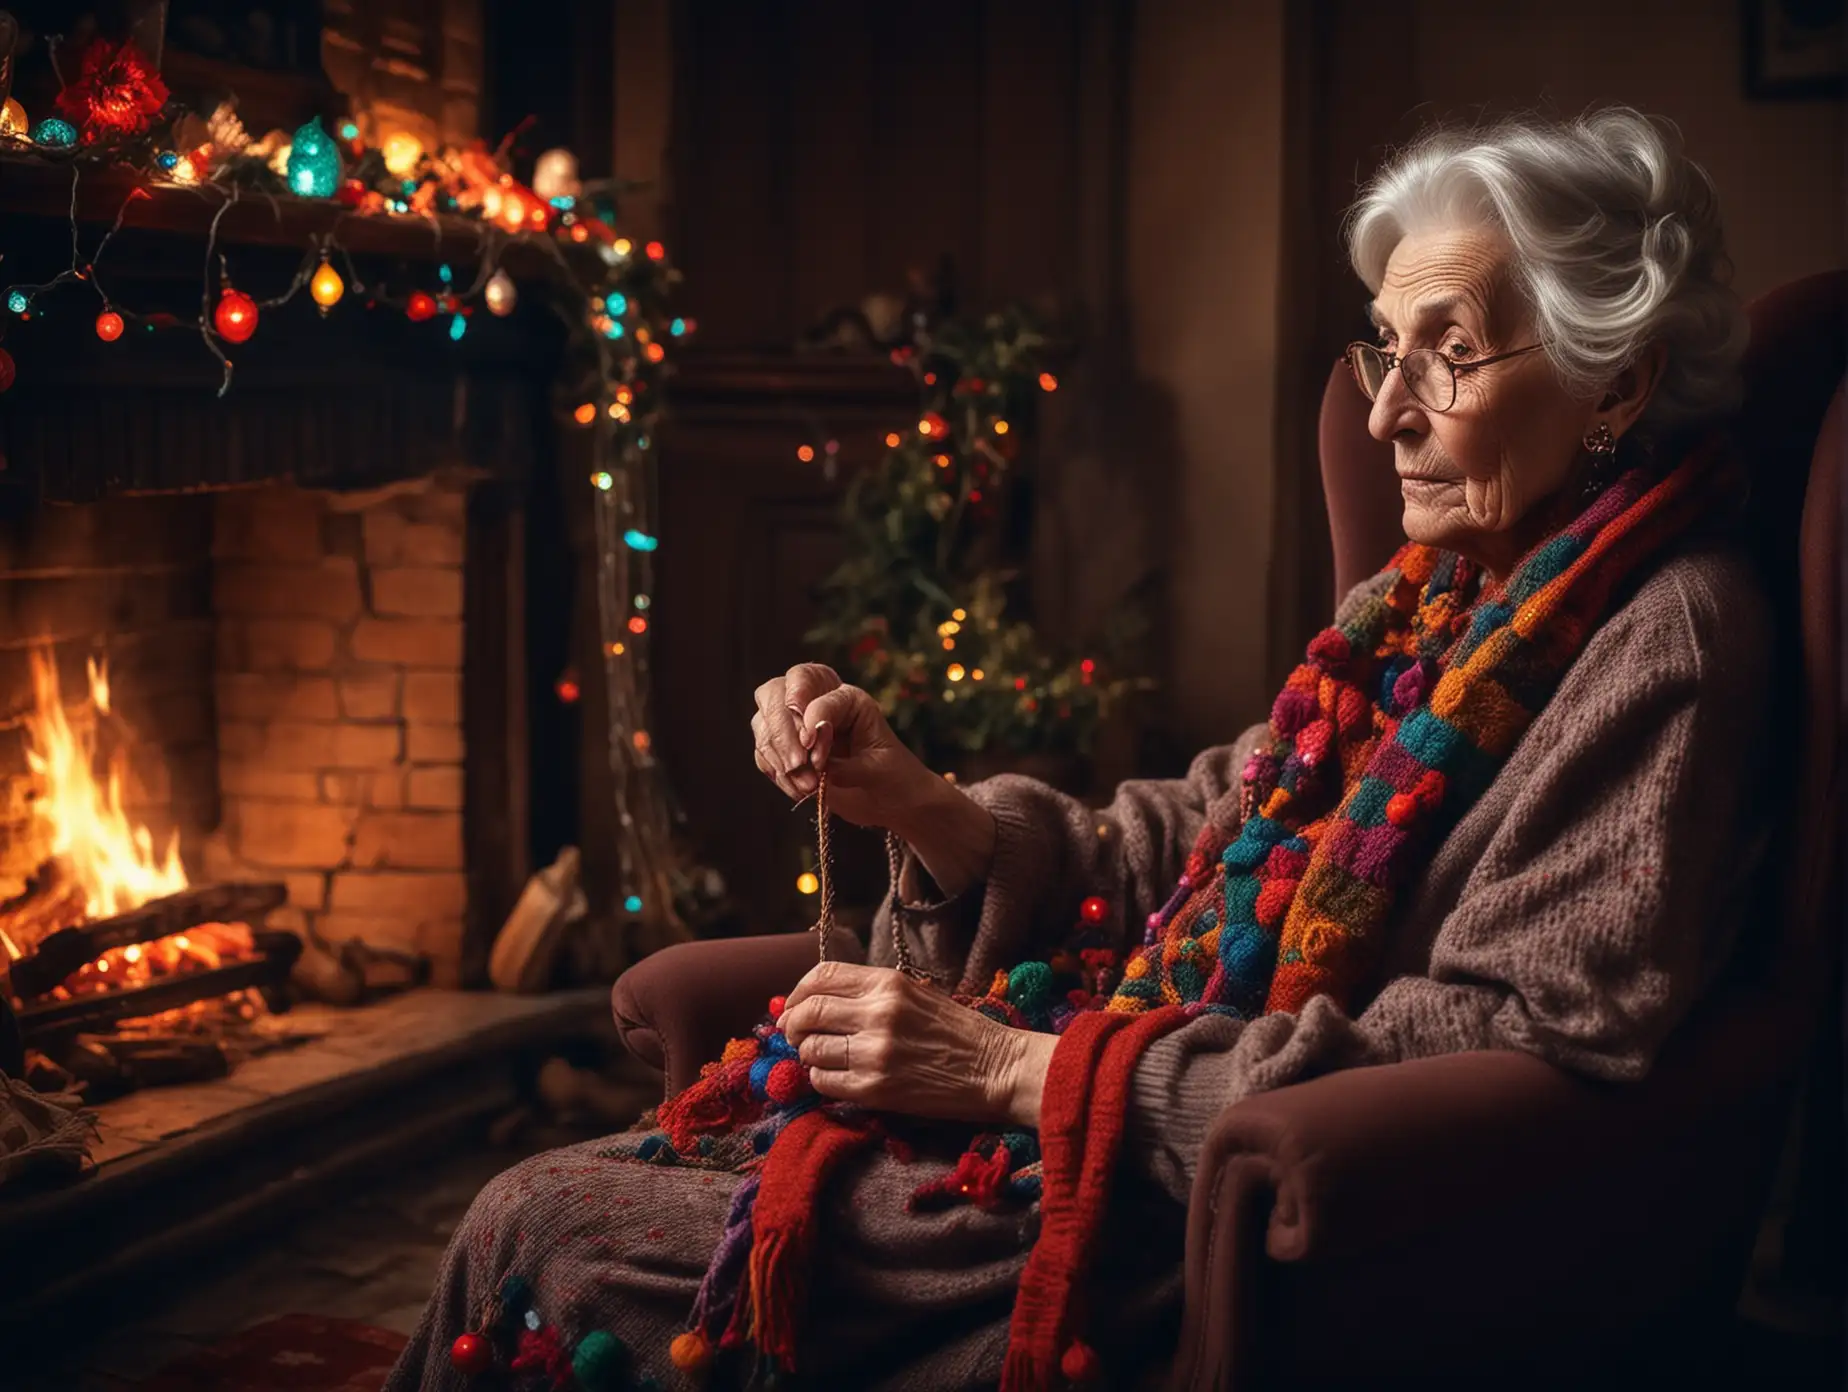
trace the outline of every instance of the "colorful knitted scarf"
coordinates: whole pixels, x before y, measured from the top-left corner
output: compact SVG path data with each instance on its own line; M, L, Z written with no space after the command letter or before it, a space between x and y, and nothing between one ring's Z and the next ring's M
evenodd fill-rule
M1718 453L1713 447L1661 478L1639 468L1623 476L1497 585L1460 557L1417 544L1402 547L1367 600L1315 639L1271 708L1271 741L1243 770L1242 817L1234 836L1210 823L1200 834L1173 895L1148 919L1141 946L1118 971L1098 900L1086 901L1079 940L1050 959L999 973L986 996L965 1003L1004 1023L1061 1034L1046 1084L1039 1134L978 1135L949 1176L919 1188L913 1206L967 1201L990 1207L1041 1199L1041 1228L1017 1294L1002 1385L1011 1391L1096 1380L1100 1363L1080 1336L1082 1287L1121 1144L1131 1073L1148 1043L1200 1013L1296 1012L1318 994L1350 1009L1376 969L1399 894L1499 770L1610 607L1613 591L1691 523ZM806 1278L817 1239L817 1195L840 1165L878 1143L901 1149L900 1122L819 1098L775 1021L781 1000L749 1038L734 1040L698 1083L657 1109L654 1131L626 1152L647 1163L710 1165L747 1172L690 1320L671 1352L677 1366L694 1371L719 1347L752 1346L774 1370L795 1368Z

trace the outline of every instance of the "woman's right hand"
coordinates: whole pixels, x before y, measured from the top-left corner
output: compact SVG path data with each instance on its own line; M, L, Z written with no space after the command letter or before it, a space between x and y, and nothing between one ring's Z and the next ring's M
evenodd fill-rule
M791 798L798 800L815 792L820 769L828 772L830 810L857 825L899 829L911 808L940 792L939 781L895 735L871 695L845 683L832 668L819 664L800 664L756 689L756 711L751 721L757 767Z

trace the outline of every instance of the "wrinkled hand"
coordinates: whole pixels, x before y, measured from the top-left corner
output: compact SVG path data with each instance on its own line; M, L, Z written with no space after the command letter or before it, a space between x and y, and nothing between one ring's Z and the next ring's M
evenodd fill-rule
M779 1023L823 1096L917 1117L1037 1127L1044 1081L1057 1037L1003 1026L928 986L889 969L828 961L811 969L788 998Z
M857 825L900 828L916 805L939 794L938 780L894 734L873 698L862 689L844 683L832 668L819 664L801 664L759 686L754 694L756 710L751 722L757 768L796 801L815 792L820 769L828 771L830 809Z

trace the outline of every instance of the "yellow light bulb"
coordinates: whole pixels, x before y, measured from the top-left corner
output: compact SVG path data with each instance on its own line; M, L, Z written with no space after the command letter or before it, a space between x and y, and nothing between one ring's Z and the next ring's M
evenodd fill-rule
M23 140L28 136L29 124L25 110L17 99L9 97L0 108L0 136Z
M309 288L312 298L323 314L342 299L345 292L344 281L331 264L324 260L312 277Z
M1003 435L1007 434L1010 428L1009 423L1005 420L996 420L993 425L993 432L998 435Z
M967 618L966 610L962 608L953 609L953 619L960 622Z
M966 674L964 667L960 664L951 664L948 668L946 674L950 682L960 682Z
M813 872L804 872L797 877L796 886L799 892L804 895L813 895L818 893L820 886L818 877Z
M976 668L971 671L970 675L973 680L977 682L984 680L985 673L983 669Z
M618 238L612 245L613 252L620 257L625 257L629 255L632 249L632 244L627 238Z

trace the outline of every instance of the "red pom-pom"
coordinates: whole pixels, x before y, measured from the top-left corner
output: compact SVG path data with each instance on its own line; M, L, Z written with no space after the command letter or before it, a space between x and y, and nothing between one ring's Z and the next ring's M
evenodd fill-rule
M1082 1341L1074 1340L1065 1350L1060 1361L1060 1372L1069 1382L1080 1385L1093 1384L1100 1380L1102 1373L1101 1362L1093 1349Z
M457 1371L470 1376L482 1374L490 1370L494 1364L494 1352L492 1346L486 1338L474 1333L465 1333L456 1338L450 1350L450 1362Z
M1402 829L1410 826L1418 815L1419 805L1415 797L1405 794L1397 794L1388 800L1386 808L1386 818L1391 825Z
M770 998L768 1005L768 1014L773 1021L779 1019L783 1014L787 1006L787 997L783 995L777 995Z
M1102 923L1109 915L1109 906L1107 901L1100 897L1092 896L1084 899L1080 907L1080 915L1084 922L1095 925Z
M796 1060L784 1059L773 1064L765 1081L765 1092L772 1101L788 1104L797 1100L808 1090L808 1082L803 1068Z

